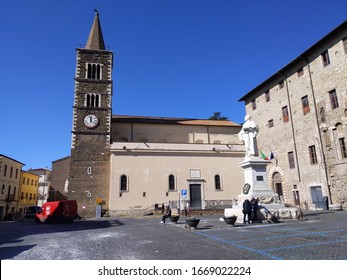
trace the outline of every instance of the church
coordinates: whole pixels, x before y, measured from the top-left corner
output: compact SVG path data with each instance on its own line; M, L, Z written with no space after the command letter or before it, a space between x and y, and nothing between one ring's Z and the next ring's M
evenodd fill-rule
M188 202L191 209L212 209L230 207L233 199L237 198L244 184L243 172L239 165L245 155L245 149L238 136L242 126L228 120L213 120L178 118L112 115L112 100L113 90L112 71L114 60L112 51L106 50L98 13L96 12L93 24L85 47L76 49L76 68L72 128L72 134L69 176L65 186L68 199L77 199L80 215L94 216L101 212L111 216L123 214L145 214L153 210L158 205L170 205L181 210Z

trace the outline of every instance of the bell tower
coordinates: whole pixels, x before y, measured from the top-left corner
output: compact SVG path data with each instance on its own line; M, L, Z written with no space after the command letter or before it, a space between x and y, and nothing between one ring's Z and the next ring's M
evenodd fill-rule
M102 33L98 12L96 11L94 20L85 48L77 48L77 54L73 111L72 134L69 181L68 190L68 198L77 200L80 215L91 216L95 216L96 210L96 206L102 205L102 209L108 209L110 172L110 152L111 130L112 108L112 80L113 52L106 50Z

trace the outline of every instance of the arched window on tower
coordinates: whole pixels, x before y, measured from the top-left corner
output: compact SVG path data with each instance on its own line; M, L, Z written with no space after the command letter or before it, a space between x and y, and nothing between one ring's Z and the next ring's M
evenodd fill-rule
M91 102L90 98L91 99L90 93L89 95L88 93L85 97L85 105L86 107L90 107Z
M99 100L100 99L100 95L98 93L95 97L95 107L100 107Z
M100 80L101 68L99 64L97 65L96 74L96 79Z
M89 63L87 65L87 74L86 78L88 79L92 79L101 80L102 78L102 66L101 64Z
M101 99L100 94L86 94L85 97L85 106L88 107L100 107Z
M87 79L90 79L92 75L92 68L91 64L88 64L87 67Z
M92 64L92 74L91 79L96 79L96 64Z

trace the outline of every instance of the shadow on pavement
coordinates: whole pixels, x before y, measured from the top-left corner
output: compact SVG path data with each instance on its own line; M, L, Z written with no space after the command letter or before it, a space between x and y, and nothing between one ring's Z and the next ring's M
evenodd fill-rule
M99 219L97 220L78 220L71 223L49 224L36 224L34 220L29 220L14 222L4 222L0 223L0 229L3 234L0 235L0 245L20 243L22 237L32 235L45 234L65 232L80 231L106 228L122 226L125 224L117 219L109 219L105 220ZM17 255L36 246L37 245L30 245L22 246L0 246L0 260L12 258Z

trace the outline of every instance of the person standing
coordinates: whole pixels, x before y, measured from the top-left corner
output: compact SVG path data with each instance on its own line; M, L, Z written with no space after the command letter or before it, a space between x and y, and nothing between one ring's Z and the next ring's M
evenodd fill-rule
M258 204L258 199L254 197L252 197L251 202L250 200L253 216L253 217L252 221L256 221L257 220Z
M243 212L244 216L243 218L243 222L245 225L247 221L249 225L250 223L250 222L252 210L251 204L249 200L247 198L243 203Z

